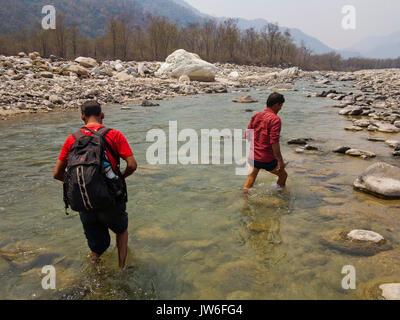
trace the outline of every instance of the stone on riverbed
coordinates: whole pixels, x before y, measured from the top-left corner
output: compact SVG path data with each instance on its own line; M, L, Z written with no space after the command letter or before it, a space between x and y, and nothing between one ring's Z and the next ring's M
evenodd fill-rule
M253 99L250 95L246 94L240 97L241 98L236 98L232 100L233 102L240 103L254 103L258 102L257 100Z
M341 115L360 115L363 111L362 107L360 106L348 106L339 111L340 116Z
M333 150L334 153L339 153L344 154L349 150L353 148L345 146L344 146L340 146L342 147L339 147Z
M400 283L392 283L388 284L384 284L379 286L379 289L383 290L382 291L382 296L387 300L400 300Z
M350 239L360 241L370 241L375 243L379 243L379 242L384 240L384 238L379 234L375 232L366 230L353 230L347 234L347 237Z
M362 131L363 129L362 127L356 126L352 126L348 127L345 127L345 130L350 131Z
M400 132L400 129L393 125L388 123L377 123L378 128L377 130L381 132L388 133L396 133Z
M358 231L362 230L344 231L338 230L334 230L321 235L320 242L324 245L330 248L353 255L366 256L372 256L381 252L393 249L391 245L384 239L379 240L378 242L366 240L368 238L376 240L379 237L365 237L364 240L354 239L348 236L350 234L355 237L362 239Z
M293 138L288 141L288 144L299 145L307 145L309 140L311 139L305 138Z
M216 66L203 60L196 54L188 52L183 49L179 49L174 52L169 56L167 57L166 61L155 74L158 78L159 77L165 76L179 79L183 75L188 75L191 81L207 81L205 82L215 81L215 76L218 70Z
M382 162L378 162L369 167L369 168L358 177L354 183L354 188L361 191L372 194L379 197L391 199L400 199L400 168Z
M141 106L144 107L152 107L159 106L159 104L146 99L143 99L141 103Z
M362 150L358 149L350 149L346 151L345 154L348 155L355 157L370 158L376 157L376 154L372 152Z

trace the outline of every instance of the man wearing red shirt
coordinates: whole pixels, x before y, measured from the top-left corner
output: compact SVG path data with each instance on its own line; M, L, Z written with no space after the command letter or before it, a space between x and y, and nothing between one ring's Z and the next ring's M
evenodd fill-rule
M281 118L277 115L281 109L285 101L284 96L278 93L272 93L267 100L267 108L263 111L258 113L253 116L246 132L246 136L251 142L251 146L249 158L250 171L243 190L248 191L254 184L260 169L263 169L273 174L278 176L277 185L284 188L288 176L285 170L285 166L280 149Z
M97 262L100 256L106 251L110 244L109 228L115 233L119 256L119 267L124 269L126 261L128 240L128 216L126 212L126 202L122 199L115 207L109 208L104 208L104 210L93 212L80 212L80 216L91 253L91 259L93 263ZM118 130L112 130L105 134L105 138L116 155L126 161L127 165L125 170L121 172L122 176L126 178L132 174L137 168L137 164L130 147L125 137ZM88 101L81 106L82 115L81 118L84 122L86 127L93 131L97 131L105 126L102 123L104 118L104 114L99 103L95 101ZM63 182L67 163L68 154L76 140L73 135L70 135L65 142L62 149L52 177ZM117 172L117 164L120 159L114 159L113 155L106 149L106 154L114 171ZM84 135L92 135L93 133L82 128L81 131Z

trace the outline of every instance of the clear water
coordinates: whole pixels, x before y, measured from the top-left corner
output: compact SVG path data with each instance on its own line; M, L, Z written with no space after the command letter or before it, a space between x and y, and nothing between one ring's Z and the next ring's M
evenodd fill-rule
M128 205L130 238L129 269L123 273L118 270L115 239L97 268L92 267L88 258L88 250L79 217L76 213L65 217L62 200L62 186L50 177L65 137L81 125L78 112L48 114L16 119L0 123L1 156L0 169L0 298L5 299L290 299L345 299L378 298L371 293L378 283L400 281L399 262L400 202L382 200L353 191L352 182L363 170L376 161L383 161L394 164L399 161L391 157L390 148L384 144L367 141L368 133L344 131L349 119L337 116L338 109L329 107L331 100L305 98L310 84L303 82L296 85L299 91L286 93L287 102L280 115L283 121L282 146L285 159L290 162L288 169L289 176L287 192L281 192L273 187L274 177L263 172L249 197L244 197L241 190L245 177L235 175L235 165L147 165L145 155L150 143L145 141L146 132L153 128L168 128L168 121L177 120L179 129L194 128L199 132L204 128L246 128L251 116L245 109L263 110L264 103L249 105L234 104L230 101L241 93L187 97L162 102L160 108L144 108L132 105L132 110L121 110L121 106L107 106L105 124L123 132L132 146L139 164L139 171L128 180L130 199ZM333 250L319 242L325 232L355 228L371 229L382 234L394 246L393 250L371 257L361 257ZM315 154L298 154L285 142L292 137L312 137L323 151ZM376 152L378 157L372 160L364 160L333 154L330 150L341 145L349 145ZM357 290L343 290L341 269L344 265L355 265L357 272ZM56 269L57 290L43 290L41 284L43 265L54 265ZM265 88L252 89L250 94L264 102L269 93ZM380 135L388 138L399 139L399 135Z

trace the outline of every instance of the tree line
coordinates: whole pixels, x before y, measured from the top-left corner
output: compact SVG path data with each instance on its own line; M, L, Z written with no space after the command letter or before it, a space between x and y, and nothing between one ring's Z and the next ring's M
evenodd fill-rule
M219 23L213 20L181 26L169 21L164 17L147 15L144 22L135 23L135 18L129 15L121 15L108 18L105 35L92 39L82 34L78 23L68 22L64 14L57 14L56 30L43 30L39 23L29 30L24 30L6 35L0 34L0 54L12 55L22 51L27 52L37 51L44 57L51 55L66 59L73 59L79 56L89 56L101 60L114 59L140 61L162 61L174 50L182 48L200 55L203 59L211 62L232 63L246 65L273 66L287 67L298 66L305 70L315 70L350 71L362 69L400 68L400 59L374 59L356 58L344 59L338 54L334 52L320 55L315 54L303 44L297 47L288 29L283 33L277 24L267 24L260 32L252 28L240 30L235 19L228 19Z

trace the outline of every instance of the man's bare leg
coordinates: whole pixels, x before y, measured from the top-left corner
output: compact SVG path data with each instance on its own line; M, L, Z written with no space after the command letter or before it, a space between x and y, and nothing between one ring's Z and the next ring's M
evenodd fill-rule
M286 186L286 182L288 175L285 169L283 169L277 168L270 172L273 174L279 177L277 182L278 186L282 187L282 188Z
M121 269L125 268L127 254L128 244L128 230L125 231L125 232L121 234L116 236L116 240L117 244L119 259L119 266Z
M259 169L254 168L250 168L251 172L249 174L246 182L243 188L245 192L252 188L256 180L257 176L259 172Z

